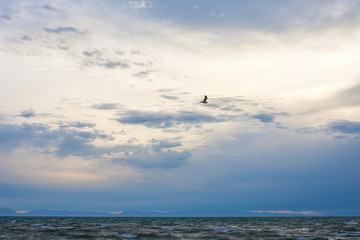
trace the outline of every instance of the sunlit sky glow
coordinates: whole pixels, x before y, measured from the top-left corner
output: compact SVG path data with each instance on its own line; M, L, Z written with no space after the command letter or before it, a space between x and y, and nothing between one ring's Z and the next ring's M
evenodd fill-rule
M266 214L283 215L359 215L360 179L360 70L360 2L355 0L303 0L299 1L261 0L193 0L171 1L160 0L104 1L6 1L0 1L0 206L9 207L20 212L39 209L92 210L114 212L132 210L182 213L192 215L252 216ZM206 93L209 104L200 103Z

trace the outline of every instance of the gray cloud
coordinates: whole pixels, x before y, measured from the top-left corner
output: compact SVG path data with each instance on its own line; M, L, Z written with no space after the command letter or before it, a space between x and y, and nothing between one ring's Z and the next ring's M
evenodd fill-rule
M121 61L114 61L108 60L102 64L105 67L110 69L119 68L117 67L124 68L129 68L130 66L129 64Z
M153 144L153 149L157 152L159 152L163 150L163 149L167 149L181 146L182 145L181 142L177 141L160 140L156 139L152 139L151 143Z
M141 67L152 67L153 63L149 61L149 62L146 63L142 62L133 62L133 64Z
M359 134L360 132L360 122L355 122L344 120L337 120L329 123L327 127L328 129L329 130L333 132L337 132L345 134Z
M43 10L44 9L51 11L57 11L57 8L56 8L50 4L45 4L47 5L43 6Z
M91 145L90 139L91 140L97 137L91 133L87 132L88 133L78 134L77 135L65 134L60 140L57 144L57 148L55 151L56 155L60 157L74 156L91 157L100 157L108 151L108 149L102 147L98 147L92 144Z
M58 34L70 32L68 33L75 33L82 34L82 32L76 28L72 27L62 27L60 26L56 28L44 28L45 31L49 33L53 33Z
M97 49L91 51L90 50L88 51L83 51L82 54L88 57L100 56L102 55L102 51L101 51Z
M20 39L26 41L30 41L33 39L28 35L27 34L25 35Z
M215 117L207 114L195 112L185 111L181 111L177 113L171 113L143 111L128 111L123 113L121 117L115 120L121 123L126 124L143 125L149 128L169 128L178 125L185 124L183 125L194 124L206 123L213 122L221 122L226 120L219 117Z
M252 106L256 106L260 104L259 103L245 99L242 97L214 97L208 96L208 102L207 107L216 108L224 111L237 112L241 112L244 110L240 107L246 105Z
M24 124L18 125L0 124L0 149L10 153L14 149L24 144L24 143L28 143L35 146L42 146L44 142L46 146L49 141L55 137L49 132L49 127L45 125L41 124Z
M25 110L20 113L20 116L26 118L31 118L36 116L36 114L34 110L32 109L28 109L30 110Z
M61 122L60 125L62 127L70 127L82 129L85 128L92 128L96 126L94 123L84 122L76 121L74 122Z
M288 113L284 112L279 113L269 112L262 112L257 114L251 115L250 116L251 118L259 120L262 122L267 123L274 122L276 116L284 116L289 115Z
M179 98L180 97L165 95L160 95L160 97L170 100L178 100Z
M182 144L178 141L159 140L154 139L146 145L133 143L129 144L120 144L109 147L95 146L94 141L98 139L113 140L111 137L91 128L95 125L90 123L74 122L64 123L59 123L60 127L55 129L49 125L41 124L0 124L0 153L10 153L14 150L21 147L41 149L42 154L50 154L60 158L71 156L100 159L105 158L112 160L115 163L121 163L140 168L175 168L185 163L191 155L190 151L178 149ZM122 157L117 157L121 153Z
M12 20L11 16L7 15L0 15L0 20L2 20L11 21Z
M76 139L80 141L84 144L88 143L92 140L100 138L101 140L109 137L96 131L88 130L87 131L81 130L77 130L85 127L84 123L77 122L79 123L74 122L76 123L60 124L60 128L56 129L52 129L49 125L41 124L26 124L24 123L19 125L3 124L0 125L0 145L3 146L6 151L11 151L16 148L23 145L39 147L44 148L48 146L52 146L56 148L59 153L66 150L62 148L60 143L67 140ZM63 125L74 127L70 129ZM87 124L87 126L92 126L91 124Z
M273 122L275 117L275 114L273 113L258 113L260 114L251 115L251 118L260 120L262 122Z
M140 71L133 74L134 77L138 77L141 78L146 77L152 72L154 71L152 70L142 70L144 71Z
M98 104L94 104L93 103L92 108L102 110L110 110L117 109L121 106L117 103L100 103Z

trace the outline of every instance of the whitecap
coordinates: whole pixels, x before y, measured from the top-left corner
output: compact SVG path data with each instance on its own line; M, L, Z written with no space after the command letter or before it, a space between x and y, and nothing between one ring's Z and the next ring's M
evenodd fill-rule
M360 236L360 233L356 232L348 232L346 233L340 233L334 234L334 236L339 237L356 237Z
M57 228L58 227L48 226L41 226L42 229L49 230L56 230Z
M324 224L322 223L315 223L312 225L317 226L322 226Z
M73 227L60 227L46 226L41 226L42 229L49 230L53 230L62 229L66 230L73 229Z
M344 222L344 224L351 225L356 225L360 223L356 222Z
M171 227L165 226L161 226L160 229L165 230L173 230L173 228Z
M58 229L65 229L66 230L73 229L75 227L71 227L70 226L66 227L58 227Z
M137 237L137 235L127 234L114 234L117 236L124 239L132 239Z
M210 227L209 229L214 231L217 232L230 232L232 229L225 227Z
M115 225L111 224L102 224L98 227L101 228L105 228L112 227Z

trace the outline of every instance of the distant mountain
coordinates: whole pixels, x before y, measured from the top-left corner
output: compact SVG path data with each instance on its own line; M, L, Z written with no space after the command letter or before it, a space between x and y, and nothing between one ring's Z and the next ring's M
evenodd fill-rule
M116 214L108 212L100 211L81 211L59 210L49 210L43 209L30 211L25 213L18 213L13 210L9 208L0 208L0 216L38 216L71 217L158 217L165 216L163 217L172 216L184 216L184 214L172 212L152 211L123 211L122 213Z
M18 215L15 211L9 208L0 208L0 216L14 216Z
M71 216L75 217L79 216L90 217L95 216L93 217L99 216L103 217L114 216L118 216L115 214L110 213L106 212L88 211L78 211L58 210L45 210L41 209L43 210L37 210L31 211L25 214L27 216Z

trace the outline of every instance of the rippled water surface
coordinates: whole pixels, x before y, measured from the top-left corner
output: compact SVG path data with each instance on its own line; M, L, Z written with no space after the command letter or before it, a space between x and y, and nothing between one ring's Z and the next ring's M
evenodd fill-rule
M155 218L150 217L142 218L103 218L99 217L93 218L85 217L0 217L0 239L107 239L288 239L304 240L311 239L315 240L326 239L360 239L360 217L318 217L310 218L304 217L274 218L270 217L262 218L206 218L208 217L176 218Z

